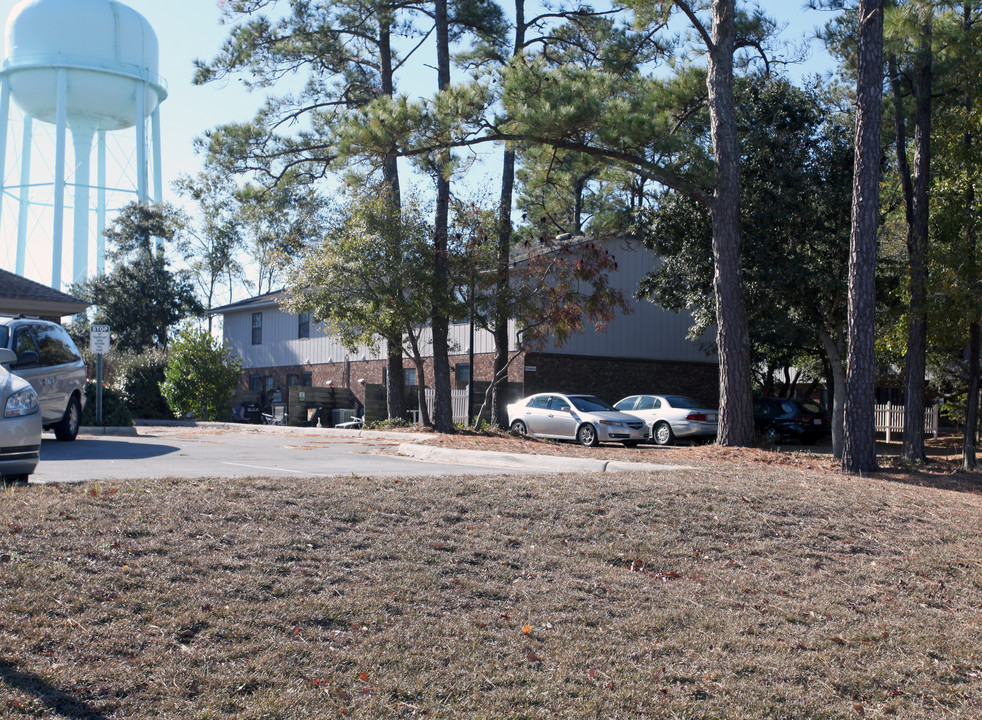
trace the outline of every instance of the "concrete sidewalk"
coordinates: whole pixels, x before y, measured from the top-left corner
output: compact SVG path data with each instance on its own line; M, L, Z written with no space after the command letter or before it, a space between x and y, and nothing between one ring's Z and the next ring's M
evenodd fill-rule
M455 464L477 464L499 468L510 468L544 472L570 472L593 473L633 471L660 472L696 469L691 466L637 462L611 461L587 458L431 447L425 444L437 436L432 433L416 433L307 427L263 425L235 423L180 421L155 421L137 420L134 427L81 427L80 434L98 436L102 435L121 436L154 435L154 428L163 429L196 428L244 433L258 433L297 436L310 436L352 439L358 438L399 442L396 454L422 461Z
M258 432L296 436L310 436L399 440L409 440L421 442L434 437L434 433L393 432L361 429L344 429L238 423L156 420L134 420L134 426L112 427L84 426L79 429L79 434L98 436L131 436L152 434L154 428L176 429L183 428L191 429L196 428L246 433Z

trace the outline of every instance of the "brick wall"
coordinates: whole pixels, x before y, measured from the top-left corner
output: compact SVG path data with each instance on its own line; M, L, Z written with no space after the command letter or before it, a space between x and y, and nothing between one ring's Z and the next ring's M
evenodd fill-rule
M535 353L529 352L524 359L525 395L544 392L591 393L613 403L629 395L644 393L685 395L701 401L711 407L717 407L719 395L718 365L710 363L686 363L649 360L631 360Z
M568 392L596 394L610 402L615 402L628 395L641 393L680 394L695 398L712 407L718 404L718 365L711 363L694 363L615 359L529 352L522 358L515 360L509 368L508 401L539 392ZM370 405L373 413L384 415L376 399L366 403L366 386L382 386L383 372L386 364L384 360L371 360L315 365L268 368L251 368L243 371L239 387L242 392L247 389L249 375L273 376L273 387L280 387L285 395L287 388L286 375L311 371L313 387L326 387L330 381L337 388L348 388L361 406ZM483 400L483 391L493 372L493 356L489 354L475 355L475 412ZM426 386L433 387L431 358L424 363ZM467 364L467 355L455 355L450 358L451 372L457 364ZM412 361L404 360L404 368L414 368ZM409 408L417 407L414 401L410 401Z

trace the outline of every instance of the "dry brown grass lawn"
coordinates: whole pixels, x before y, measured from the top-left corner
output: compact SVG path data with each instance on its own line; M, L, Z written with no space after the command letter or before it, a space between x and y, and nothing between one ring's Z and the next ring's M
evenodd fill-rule
M857 479L816 467L728 462L693 471L659 474L415 478L271 479L100 483L74 487L17 487L0 492L0 718L146 718L562 718L979 718L982 712L982 495L879 478Z

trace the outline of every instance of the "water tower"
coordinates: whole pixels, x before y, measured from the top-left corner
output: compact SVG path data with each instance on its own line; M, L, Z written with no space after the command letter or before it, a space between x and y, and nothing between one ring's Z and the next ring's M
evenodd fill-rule
M10 13L6 25L6 56L0 66L0 194L19 191L16 272L23 275L28 236L26 218L31 201L31 188L39 185L31 179L31 143L35 120L54 125L54 155L51 210L52 288L61 287L66 183L67 130L71 132L74 166L72 281L83 281L88 273L90 190L96 189L97 246L96 255L97 272L103 271L106 203L106 134L135 127L135 182L127 190L143 203L149 200L148 155L153 155L154 202L161 202L162 190L159 105L167 96L163 81L158 76L158 43L153 29L139 13L115 0L21 0ZM20 183L4 183L11 97L23 114ZM93 137L97 138L97 182L92 185L90 161ZM148 153L147 119L150 119L152 153Z

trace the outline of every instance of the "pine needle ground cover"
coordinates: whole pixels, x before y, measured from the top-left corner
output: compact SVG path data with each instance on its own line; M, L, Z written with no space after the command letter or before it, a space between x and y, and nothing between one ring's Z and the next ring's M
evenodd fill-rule
M707 718L979 718L982 712L982 495L784 467L732 467L660 474L414 478L279 479L125 482L5 489L0 495L0 718L130 718Z

